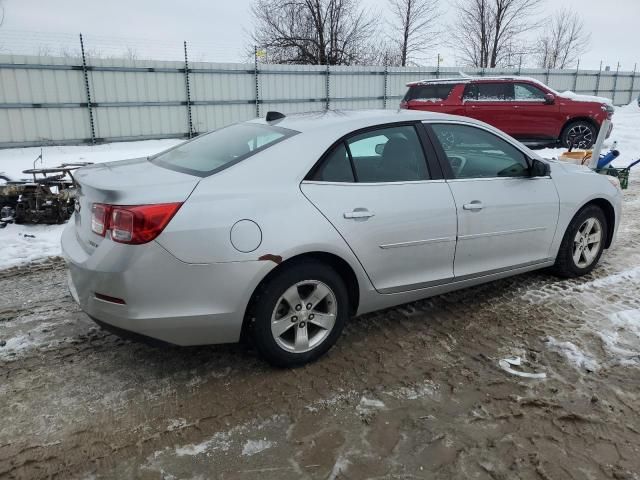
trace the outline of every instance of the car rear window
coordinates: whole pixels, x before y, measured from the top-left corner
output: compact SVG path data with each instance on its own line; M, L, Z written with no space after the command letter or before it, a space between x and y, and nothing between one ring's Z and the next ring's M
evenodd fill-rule
M251 123L239 123L210 132L151 157L150 162L177 171L198 176L208 176L243 160L284 140L298 133L293 130L275 126Z
M418 101L440 101L446 99L456 84L429 84L427 85L417 85L411 86L404 97L404 101L409 101L413 100Z

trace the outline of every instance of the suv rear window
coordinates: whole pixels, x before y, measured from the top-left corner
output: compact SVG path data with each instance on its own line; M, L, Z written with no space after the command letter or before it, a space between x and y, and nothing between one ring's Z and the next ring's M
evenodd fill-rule
M426 85L417 85L411 86L404 97L405 102L413 100L422 101L440 101L446 99L456 84L428 84Z
M298 133L297 131L275 126L251 123L239 123L210 132L158 154L150 158L151 162L172 170L203 177L216 173Z

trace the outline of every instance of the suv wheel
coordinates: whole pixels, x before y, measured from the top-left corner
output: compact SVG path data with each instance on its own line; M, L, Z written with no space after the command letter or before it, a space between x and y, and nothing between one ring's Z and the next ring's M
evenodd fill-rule
M554 266L555 273L563 277L571 278L587 274L595 268L603 251L606 239L607 223L604 213L600 208L594 205L590 205L581 210L572 220L565 233Z
M278 273L262 288L255 300L253 310L254 322L252 330L253 341L261 355L270 363L276 366L287 367L298 366L315 360L328 351L338 338L344 326L349 311L347 290L342 279L332 268L315 261L306 261L294 265Z
M589 122L585 121L575 121L566 126L561 135L561 142L564 147L573 147L583 149L590 149L595 142L598 132L595 126Z

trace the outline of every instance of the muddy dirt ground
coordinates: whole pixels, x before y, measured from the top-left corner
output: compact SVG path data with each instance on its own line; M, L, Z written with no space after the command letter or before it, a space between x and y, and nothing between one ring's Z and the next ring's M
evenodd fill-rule
M571 281L557 279L540 271L353 319L335 348L319 362L296 370L273 370L246 347L156 348L119 339L97 328L74 304L66 292L64 265L58 259L39 266L0 272L0 345L0 403L0 477L4 478L289 479L307 478L544 479L639 479L640 475L640 200L640 182L634 180L625 194L624 218L615 248L605 254L600 266L589 276ZM499 359L516 355L524 358L528 371L545 372L547 379L525 379L507 373L498 366Z

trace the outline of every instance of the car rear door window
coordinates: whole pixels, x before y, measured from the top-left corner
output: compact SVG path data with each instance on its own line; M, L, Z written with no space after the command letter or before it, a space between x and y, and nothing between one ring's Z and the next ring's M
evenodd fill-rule
M431 126L444 151L446 158L454 178L459 179L507 177L520 177L529 176L529 171L526 155L514 146L492 133L477 127L458 124L432 124Z
M411 86L404 97L404 101L409 101L413 100L420 101L441 101L448 98L455 84L428 84L426 85L417 85Z
M468 84L465 89L463 97L465 100L484 101L510 101L514 99L514 88L512 83L506 82L484 82L482 83Z
M322 162L312 175L311 179L317 181L374 183L428 180L430 178L424 153L416 129L412 124L393 127L376 129L352 136L335 146L324 158Z
M354 176L348 153L344 143L342 142L334 148L320 165L315 174L313 179L318 181L335 182L355 182Z

